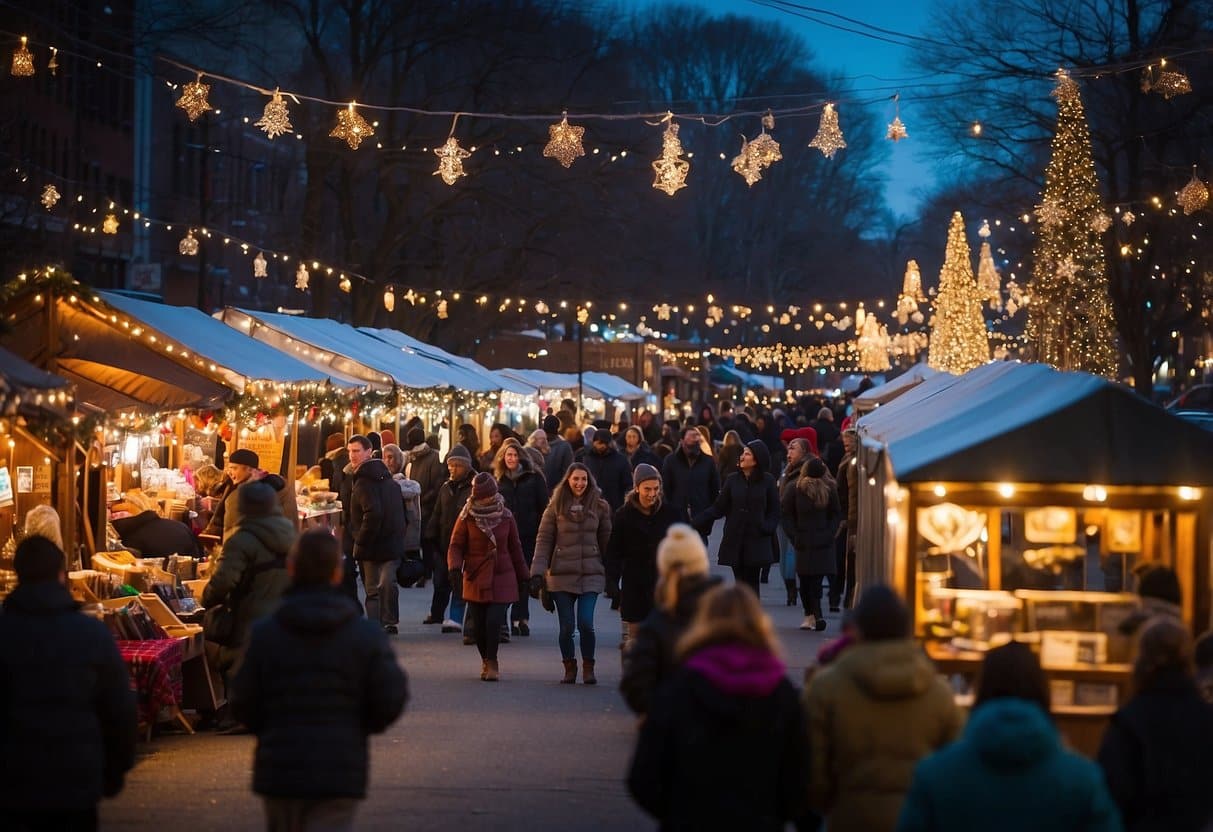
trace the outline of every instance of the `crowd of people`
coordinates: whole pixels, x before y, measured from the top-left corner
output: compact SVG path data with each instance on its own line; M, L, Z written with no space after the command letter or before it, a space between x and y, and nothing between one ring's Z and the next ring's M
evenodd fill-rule
M632 424L578 426L570 409L551 414L526 438L493 424L486 449L468 425L443 459L419 424L408 425L403 446L389 433L330 437L318 466L342 501L341 533L299 529L290 490L248 450L234 451L216 489L207 534L218 540L203 605L230 613L207 623L208 654L225 679L228 709L215 717L218 730L257 734L253 781L270 829L350 828L367 783L367 735L384 731L405 708L409 685L390 643L399 632L400 587L431 588L428 624L477 647L482 681L501 681L500 644L530 636L530 601L557 615L562 684L597 684L595 612L601 594L620 612L623 699L641 722L627 784L637 803L666 829L767 829L894 830L1021 828L1206 830L1213 819L1213 705L1213 638L1196 644L1175 617L1145 606L1134 673L1135 695L1113 718L1095 764L1066 751L1049 714L1047 685L1033 652L1015 643L989 652L968 724L949 687L912 637L909 611L894 591L878 584L854 599L855 431L827 405L809 399L785 411L703 406L692 420L659 424L645 412ZM3 719L0 755L14 775L0 780L0 826L22 830L95 828L97 800L116 793L133 761L134 707L124 667L104 626L79 614L65 587L62 543L40 509L15 556L19 584L0 615ZM797 692L759 595L772 570L783 579L787 605L803 606L802 630L826 630L826 611L847 608L845 632L825 647ZM716 521L724 521L717 561L734 573L730 585L711 575L707 540ZM46 750L69 735L84 751L68 759Z

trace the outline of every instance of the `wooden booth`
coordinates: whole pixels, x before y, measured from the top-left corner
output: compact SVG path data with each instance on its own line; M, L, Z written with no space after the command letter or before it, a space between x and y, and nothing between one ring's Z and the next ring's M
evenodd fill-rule
M899 590L912 608L915 634L943 672L953 676L962 696L979 669L985 650L1013 639L1033 644L1046 671L1058 726L1077 749L1094 754L1108 716L1129 698L1133 642L1118 625L1140 607L1135 591L1139 565L1151 563L1169 566L1180 576L1183 618L1197 635L1210 627L1210 569L1213 547L1213 436L1163 411L1120 386L1086 374L1059 372L1045 366L1007 362L988 364L960 377L934 375L860 419L858 583L887 582Z

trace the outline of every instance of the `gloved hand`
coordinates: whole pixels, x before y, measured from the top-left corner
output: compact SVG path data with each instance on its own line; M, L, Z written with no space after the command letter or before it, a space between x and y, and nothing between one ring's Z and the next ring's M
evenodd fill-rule
M530 594L532 598L538 599L541 591L545 586L545 577L542 574L531 577L529 582Z
M618 585L614 585L608 584L604 591L604 595L613 602L617 601L620 597L620 590Z

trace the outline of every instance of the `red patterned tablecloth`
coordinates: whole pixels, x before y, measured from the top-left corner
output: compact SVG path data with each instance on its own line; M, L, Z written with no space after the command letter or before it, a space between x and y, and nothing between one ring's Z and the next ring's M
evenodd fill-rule
M177 639L164 639L141 641L117 641L117 645L130 673L132 688L137 694L140 721L148 723L154 722L162 707L179 705L182 697L182 667L183 653L182 642Z

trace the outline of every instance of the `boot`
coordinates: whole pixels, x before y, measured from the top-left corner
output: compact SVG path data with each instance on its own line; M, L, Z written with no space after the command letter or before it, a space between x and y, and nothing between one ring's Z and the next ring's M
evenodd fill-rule
M575 659L571 660L562 660L564 671L563 678L559 681L563 684L575 684L577 679L577 664Z
M796 605L798 600L796 583L794 579L785 579L785 586L787 594L786 602L786 606L792 607Z
M499 666L497 660L485 660L483 663L483 668L481 677L483 681L494 682L499 681Z
M587 685L596 685L597 682L594 670L595 668L595 660L583 660L582 666L583 672L583 683Z

